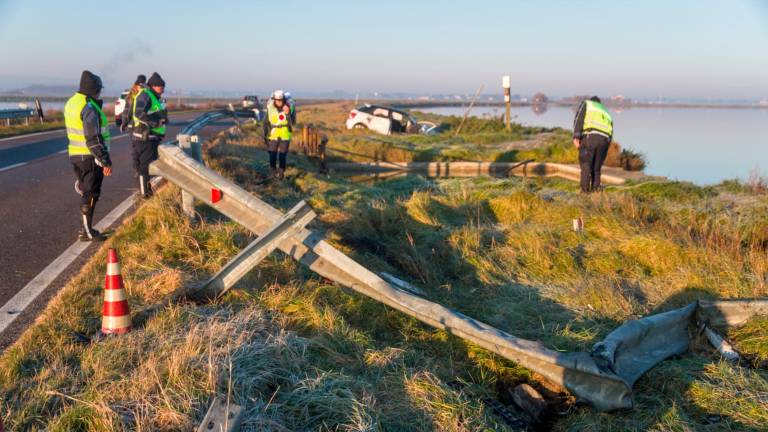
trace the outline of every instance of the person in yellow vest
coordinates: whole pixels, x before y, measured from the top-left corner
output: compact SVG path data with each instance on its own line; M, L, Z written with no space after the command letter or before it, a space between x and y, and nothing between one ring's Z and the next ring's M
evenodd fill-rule
M611 115L596 95L589 99L582 102L578 109L574 122L573 144L579 151L579 160L581 172L580 185L582 193L588 193L601 190L601 169L606 158L613 135L613 120Z
M143 198L147 199L151 197L153 193L150 185L149 164L158 158L158 146L166 134L166 124L168 120L166 104L161 99L166 83L156 71L147 81L147 87L141 89L134 97L132 105L133 131L132 129L133 164L139 180L140 193Z
M126 96L124 108L121 114L120 123L119 127L121 132L127 132L131 130L133 126L132 119L133 115L133 101L140 91L146 87L146 76L140 73L137 77L134 83L129 90L129 94Z
M279 179L283 179L286 166L287 158L287 154L292 136L292 115L290 107L286 102L283 90L276 90L273 94L272 99L267 105L267 117L263 124L263 137L268 149L271 174Z
M112 163L109 152L110 132L108 118L102 110L103 101L99 99L103 87L101 79L88 70L82 72L79 89L66 103L64 109L64 117L68 140L68 153L76 178L75 189L81 195L79 240L84 241L104 240L105 237L92 227L95 206L100 196L103 177L112 175Z

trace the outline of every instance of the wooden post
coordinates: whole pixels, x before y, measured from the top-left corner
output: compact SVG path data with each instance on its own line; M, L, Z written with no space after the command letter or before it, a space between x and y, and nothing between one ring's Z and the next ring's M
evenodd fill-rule
M311 154L314 158L318 156L318 130L313 128L311 138Z
M504 91L505 111L505 123L507 131L511 131L511 81L509 75L504 75L502 82Z
M465 112L463 118L454 134L454 136L458 136L462 128L462 127L470 113L473 106L475 102L484 88L484 85L481 85L478 89L471 102L468 108Z
M244 249L228 263L214 276L203 285L195 288L191 296L195 296L196 292L202 295L214 295L218 297L222 295L278 247L280 243L290 236L295 234L306 226L316 215L305 201L301 201L288 212L266 232Z

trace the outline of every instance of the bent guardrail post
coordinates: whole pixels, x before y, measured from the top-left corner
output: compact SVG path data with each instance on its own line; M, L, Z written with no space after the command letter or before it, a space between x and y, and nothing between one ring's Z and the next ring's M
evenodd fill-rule
M624 379L610 372L601 370L588 353L561 353L544 347L541 343L519 338L462 314L392 286L308 230L302 229L279 243L279 249L320 275L359 292L432 326L448 332L538 372L549 380L566 388L577 397L604 411L632 407L632 388ZM282 213L222 176L197 162L174 145L164 144L158 147L159 158L150 165L152 175L159 175L178 185L199 199L258 235L262 235L283 217ZM211 190L221 191L220 199L213 203Z
M192 297L206 296L215 297L220 297L230 289L236 283L277 248L279 243L306 226L316 215L309 205L302 200L274 225L231 260L215 275L204 284L188 294Z

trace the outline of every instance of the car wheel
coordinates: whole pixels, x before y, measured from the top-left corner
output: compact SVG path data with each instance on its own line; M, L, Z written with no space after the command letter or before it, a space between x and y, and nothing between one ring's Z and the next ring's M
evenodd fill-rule
M358 123L354 125L354 129L360 130L367 129L369 128L365 125L361 123Z

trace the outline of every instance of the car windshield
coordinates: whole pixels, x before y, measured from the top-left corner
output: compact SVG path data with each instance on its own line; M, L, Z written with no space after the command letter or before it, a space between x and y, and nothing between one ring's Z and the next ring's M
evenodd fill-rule
M356 108L357 111L365 113L372 113L372 112L376 107L369 105L363 105Z

